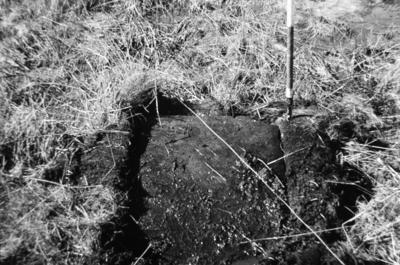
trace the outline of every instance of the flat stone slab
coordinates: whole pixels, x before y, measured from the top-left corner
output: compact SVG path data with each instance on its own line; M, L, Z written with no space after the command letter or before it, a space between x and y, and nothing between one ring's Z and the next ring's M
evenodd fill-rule
M170 174L177 175L181 178L187 178L191 180L195 180L206 187L223 184L231 178L229 171L234 171L239 159L233 152L195 117L191 116L173 116L161 118L161 125L156 126L151 132L151 138L142 161L143 167L141 175L145 172L152 174ZM207 124L242 156L249 154L267 163L283 157L283 151L280 146L280 132L277 126L254 121L243 117L236 118L228 117L203 118ZM284 161L282 160L270 165L277 175L283 177L285 173Z
M255 251L252 246L239 244L249 237L274 235L280 230L281 219L286 215L281 213L281 206L269 193L264 184L242 166L238 159L229 148L204 126L195 116L173 116L161 118L161 126L156 126L151 132L151 138L146 150L141 159L141 169L139 175L144 189L148 194L145 200L147 211L140 219L139 224L148 236L153 248L153 253L162 257L160 263L165 264L221 264L249 255ZM253 121L248 118L214 117L204 118L206 123L241 155L248 159L249 163L256 166L265 179L278 189L285 171L283 158L271 165L272 172L260 166L259 158L266 163L282 158L283 152L280 146L280 132L277 126Z
M323 230L340 226L344 219L340 215L342 211L347 211L347 206L355 203L346 201L354 191L339 185L347 179L335 160L335 148L327 137L318 129L313 121L307 118L297 118L289 122L281 121L274 125L252 120L248 117L201 116L205 123L224 140L257 172L258 176L248 169L232 151L196 117L179 115L162 116L160 120L138 115L132 124L132 136L125 136L124 147L116 157L126 156L126 160L118 162L119 178L115 187L122 194L119 210L114 217L103 225L99 243L100 251L92 263L113 264L197 264L322 264L332 262L332 257L314 236L293 237L288 235L303 234L309 232L277 197L278 194L305 222L316 230ZM80 160L88 164L82 167L81 175L87 171L106 172L93 155L101 154L101 148L97 152L83 154ZM332 244L340 239L340 231L335 231L321 235L328 244ZM252 240L277 236L278 240ZM104 145L104 154L109 153L109 147Z

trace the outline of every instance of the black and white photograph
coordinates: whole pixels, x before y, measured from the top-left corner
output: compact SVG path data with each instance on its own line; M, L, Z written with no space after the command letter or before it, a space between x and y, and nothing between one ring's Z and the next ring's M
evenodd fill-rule
M400 265L400 0L0 0L0 265Z

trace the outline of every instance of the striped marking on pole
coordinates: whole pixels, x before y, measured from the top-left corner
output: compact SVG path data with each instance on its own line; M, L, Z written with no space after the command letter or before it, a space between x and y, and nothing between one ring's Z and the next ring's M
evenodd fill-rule
M287 0L287 30L288 28L287 37L287 81L285 93L287 99L288 115L289 120L292 116L293 102L293 90L294 70L293 66L294 54L294 22L293 24L294 16L294 9L293 0Z

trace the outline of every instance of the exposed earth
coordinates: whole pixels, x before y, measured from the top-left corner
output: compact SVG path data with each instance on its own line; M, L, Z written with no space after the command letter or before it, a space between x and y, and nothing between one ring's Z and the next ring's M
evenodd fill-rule
M83 0L79 1L0 1L0 67L0 140L0 264L237 264L386 264L400 260L398 218L400 207L396 195L399 190L399 102L400 51L398 43L400 0L312 0L296 2L295 33L296 110L303 109L291 122L284 120L285 102L281 102L285 76L286 29L284 25L284 1L166 1L162 0L134 1Z
M80 154L75 163L71 163L78 183L83 176L105 176L101 179L85 179L91 184L111 185L126 195L120 198L118 214L102 226L96 254L86 263L129 264L339 264L278 198L285 200L302 219L316 231L327 230L319 234L333 251L340 254L340 241L343 237L342 223L351 217L357 199L368 198L368 194L354 186L345 183L364 178L356 171L335 161L340 148L323 133L323 118L298 117L289 122L281 120L272 124L242 116L225 116L208 108L196 107L201 116L193 116L179 101L160 97L157 103L148 101L146 92L133 103L135 112L127 113L131 134L111 133L100 134L90 143L93 148ZM257 175L246 167L234 153L205 126L203 121L233 148L256 171ZM349 264L356 264L352 258L341 256ZM364 180L364 187L368 188L369 183ZM301 236L289 236L305 233Z

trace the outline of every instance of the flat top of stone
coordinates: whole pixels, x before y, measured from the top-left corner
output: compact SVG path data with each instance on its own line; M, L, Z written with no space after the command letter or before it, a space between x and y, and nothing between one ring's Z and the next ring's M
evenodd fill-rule
M195 117L191 116L173 116L161 118L160 122L161 126L157 125L151 132L151 138L146 153L150 155L152 160L156 160L160 163L158 167L167 168L166 164L171 163L171 166L179 167L179 164L185 164L185 173L191 172L192 177L202 176L201 182L205 181L204 176L214 176L216 181L210 180L210 183L218 182L218 175L224 175L237 164L238 159L232 151ZM280 146L280 134L277 126L255 121L244 117L234 118L233 117L214 117L210 118L204 117L204 121L220 136L229 144L241 155L249 154L262 160L266 163L277 159L283 157L283 152ZM276 174L280 176L284 176L284 166L283 161L275 163L271 166Z
M269 197L269 192L262 182L243 166L233 152L194 116L172 116L161 118L160 123L151 130L151 138L141 160L142 167L139 175L144 188L149 195L146 201L149 210L139 221L152 240L153 244L159 244L157 249L161 252L166 264L188 264L196 259L202 264L214 264L234 259L234 256L246 256L248 251L252 252L251 247L239 247L239 242L244 240L243 235L252 236L267 236L278 232L281 220L284 216L281 212L281 207L275 198ZM244 117L234 118L226 117L203 117L204 121L250 163L260 165L259 159L267 163L281 158L284 154L280 147L280 134L277 126L255 121ZM283 177L285 171L283 159L271 165L273 172L268 172L265 168L259 172L273 185L279 187L279 177ZM264 208L268 204L268 209Z

